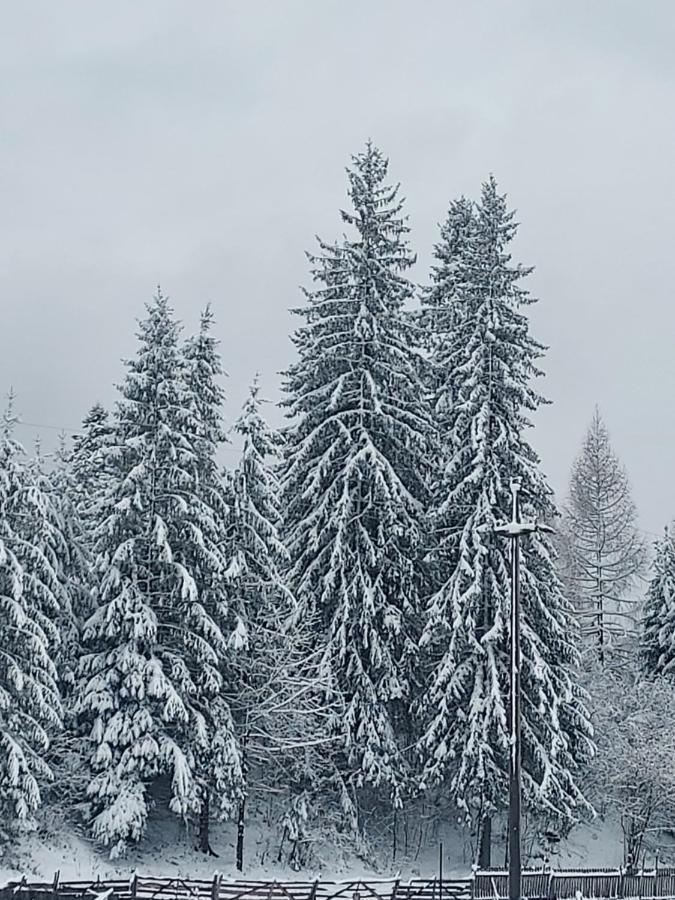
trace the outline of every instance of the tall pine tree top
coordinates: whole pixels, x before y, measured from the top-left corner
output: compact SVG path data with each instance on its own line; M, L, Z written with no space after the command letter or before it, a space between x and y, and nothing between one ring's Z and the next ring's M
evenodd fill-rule
M293 336L300 358L287 374L287 406L294 423L288 432L284 484L288 544L293 560L291 586L300 602L318 614L325 636L325 664L346 701L347 711L341 726L355 784L388 785L395 799L400 796L404 765L398 746L395 707L405 708L411 691L410 669L417 650L418 586L414 562L420 539L419 516L425 496L426 454L432 430L424 404L416 332L403 307L414 291L404 274L414 261L406 240L407 228L397 188L386 184L387 160L369 143L348 171L351 210L341 213L352 234L336 245L320 242L321 255L310 256L316 288L307 294L307 305L294 311L306 320Z

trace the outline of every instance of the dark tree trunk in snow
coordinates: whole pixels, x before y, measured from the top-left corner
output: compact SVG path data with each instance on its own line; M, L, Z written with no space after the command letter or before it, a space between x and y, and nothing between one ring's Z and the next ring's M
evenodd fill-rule
M480 869L490 868L491 864L491 843L492 821L490 816L486 815L482 819L480 823L480 834L478 864Z
M237 824L236 862L236 867L238 871L243 871L243 866L244 838L245 832L245 814L246 794L245 792L239 804Z
M199 819L199 848L201 852L211 856L218 857L218 854L213 851L210 844L210 803L207 791L202 801Z

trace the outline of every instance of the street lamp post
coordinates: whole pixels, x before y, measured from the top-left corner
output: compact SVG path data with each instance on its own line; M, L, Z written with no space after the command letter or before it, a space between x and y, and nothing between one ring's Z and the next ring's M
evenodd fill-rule
M512 521L494 528L495 533L509 538L511 543L510 677L509 754L509 811L508 834L508 870L509 900L521 900L521 843L520 839L521 823L521 680L520 613L520 564L519 539L522 535L537 532L553 532L551 527L537 523L524 523L520 521L519 493L521 488L520 480L515 479L511 481L512 505Z

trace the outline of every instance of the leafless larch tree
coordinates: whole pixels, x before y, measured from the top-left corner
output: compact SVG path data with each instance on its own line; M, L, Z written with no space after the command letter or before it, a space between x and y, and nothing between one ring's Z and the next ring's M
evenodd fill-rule
M599 663L604 667L611 649L615 659L621 645L621 639L634 630L636 595L645 564L645 545L637 523L637 514L627 473L612 448L607 429L597 406L593 418L572 469L569 495L565 508L560 545L563 574L580 623L582 635L593 650Z

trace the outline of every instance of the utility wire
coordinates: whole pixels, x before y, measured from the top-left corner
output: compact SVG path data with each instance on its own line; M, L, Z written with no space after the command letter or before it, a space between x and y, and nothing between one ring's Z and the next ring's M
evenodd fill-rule
M65 434L70 437L77 437L83 434L80 426L69 426L30 422L18 419L13 422L14 427L28 427L54 430ZM240 450L232 447L220 446L219 451L235 453L240 453Z

